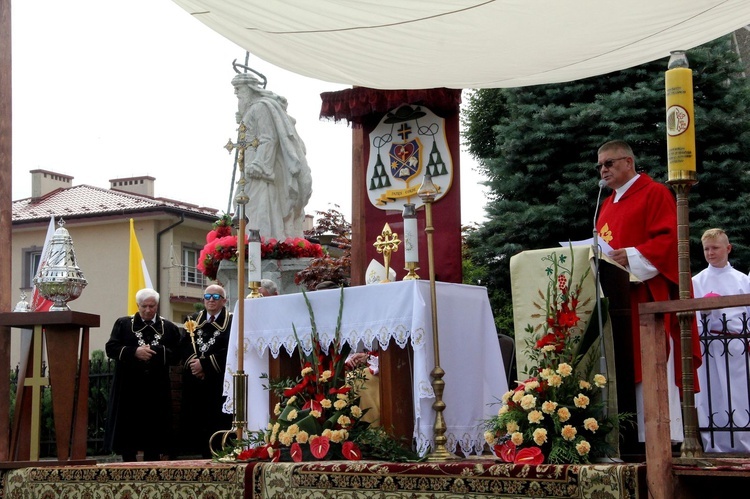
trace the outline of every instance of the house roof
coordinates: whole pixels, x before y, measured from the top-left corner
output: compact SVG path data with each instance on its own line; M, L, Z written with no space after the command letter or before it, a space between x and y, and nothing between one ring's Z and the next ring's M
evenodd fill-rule
M13 201L12 206L12 224L48 220L50 216L70 218L82 218L113 215L130 214L142 212L167 211L194 215L199 218L213 218L217 216L218 210L164 198L157 198L85 185L55 190L39 198L29 198Z

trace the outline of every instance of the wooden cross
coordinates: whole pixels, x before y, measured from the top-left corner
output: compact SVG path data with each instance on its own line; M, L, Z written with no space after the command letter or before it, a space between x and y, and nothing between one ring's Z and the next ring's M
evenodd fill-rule
M39 460L40 431L41 413L41 391L44 386L49 386L49 378L42 375L43 339L43 334L42 325L34 326L32 341L33 345L32 362L32 376L24 379L24 385L32 388L30 451L30 460L35 461Z

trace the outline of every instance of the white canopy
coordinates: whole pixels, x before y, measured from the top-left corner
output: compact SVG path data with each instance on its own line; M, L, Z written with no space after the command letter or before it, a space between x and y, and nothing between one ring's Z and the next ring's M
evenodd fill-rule
M620 70L667 56L671 50L687 50L750 24L750 0L341 0L173 0L194 17L259 58L296 73L329 82L382 89L459 88L500 88L569 81Z

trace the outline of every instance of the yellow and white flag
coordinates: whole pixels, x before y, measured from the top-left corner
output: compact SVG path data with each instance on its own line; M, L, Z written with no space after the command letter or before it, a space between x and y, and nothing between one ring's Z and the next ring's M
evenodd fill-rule
M144 258L134 231L134 222L131 217L130 224L129 268L128 291L128 315L132 315L138 311L135 295L140 289L153 287Z

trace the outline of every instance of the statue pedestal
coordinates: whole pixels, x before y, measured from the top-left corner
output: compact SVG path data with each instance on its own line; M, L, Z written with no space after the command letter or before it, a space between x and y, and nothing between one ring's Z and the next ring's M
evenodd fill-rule
M278 285L279 294L283 295L301 292L303 288L295 284L295 277L297 273L305 269L310 265L312 258L290 258L292 259L270 260L262 260L261 271L262 278L272 280Z
M309 266L313 258L293 258L277 260L262 260L261 275L263 279L271 279L277 284L280 294L288 294L300 292L303 288L294 283L295 275ZM246 296L250 293L247 287L241 294L238 286L237 263L229 260L222 260L217 271L217 281L221 283L227 293L227 306L229 310L233 310L239 295Z

